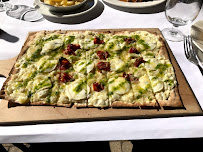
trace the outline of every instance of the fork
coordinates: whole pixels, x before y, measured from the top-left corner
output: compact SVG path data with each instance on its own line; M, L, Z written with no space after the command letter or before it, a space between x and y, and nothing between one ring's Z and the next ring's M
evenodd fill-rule
M200 63L196 54L196 53L193 48L192 43L192 38L188 35L189 36L185 36L184 39L184 49L186 58L191 62L196 65L197 65L200 70L203 76L203 69L200 65Z

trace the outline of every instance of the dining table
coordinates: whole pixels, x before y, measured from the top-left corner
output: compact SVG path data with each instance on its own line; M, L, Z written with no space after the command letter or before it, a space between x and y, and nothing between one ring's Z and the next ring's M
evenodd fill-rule
M128 140L157 139L184 138L194 138L203 137L203 117L201 113L200 115L165 117L127 119L90 121L67 122L57 123L47 123L16 125L0 125L0 143L18 143L63 142L97 141ZM47 30L78 30L111 29L147 28L157 28L161 31L165 28L172 27L172 24L166 18L163 4L152 9L148 8L144 10L136 8L125 8L114 6L103 0L98 0L96 6L89 12L75 18L73 17L62 23L49 19L45 17L37 21L27 21L14 18L7 15L6 11L0 12L0 62L6 60L16 57L20 52L23 45L29 32ZM197 66L188 61L184 52L184 45L183 41L179 42L174 42L166 40L176 60L199 104L202 109L203 105L203 76ZM203 9L201 9L199 14L193 22L186 25L178 27L185 35L189 35L192 24L203 19ZM12 5L24 5L34 7L34 0L10 0L6 2ZM0 87L2 87L6 79L5 77L0 77ZM197 50L201 54L201 50Z

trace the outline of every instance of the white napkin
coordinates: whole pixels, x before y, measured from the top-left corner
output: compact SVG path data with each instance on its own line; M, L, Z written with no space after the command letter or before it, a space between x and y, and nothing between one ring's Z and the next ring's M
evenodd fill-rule
M200 21L199 21L192 25L191 30L191 34L192 38L196 40L198 42L202 44L203 44L203 20L202 20Z
M197 53L197 55L201 63L203 64L203 20L201 20L197 22L191 26L191 37L193 38L193 42L195 49Z

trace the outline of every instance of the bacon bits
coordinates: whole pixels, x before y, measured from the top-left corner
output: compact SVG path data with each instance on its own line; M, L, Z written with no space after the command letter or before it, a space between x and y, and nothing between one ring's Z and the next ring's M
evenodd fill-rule
M100 60L106 60L107 57L109 57L109 53L106 51L97 51L97 54Z
M70 68L71 67L71 63L65 58L61 57L59 60L59 64L58 62L57 68L61 71L59 72L58 73L59 78L58 76L59 81L63 82L66 83L64 82L69 82L74 81L74 78L69 74L64 72L64 70L66 70Z
M75 55L75 51L78 49L80 49L80 45L70 44L68 44L66 49L64 51L65 54L70 55Z
M129 38L124 38L124 42L125 40L128 44L136 42L135 39Z
M138 66L142 63L146 63L145 62L141 56L139 59L138 57L135 61L134 66L136 67L140 67Z
M96 37L94 39L94 44L104 44L104 41L99 39L100 38Z
M98 70L110 71L110 63L108 62L99 62L97 65Z
M129 53L134 53L139 54L140 53L135 47L131 47L129 51Z
M138 82L139 78L134 76L131 74L126 74L124 71L123 76L127 81L136 82Z
M93 84L93 90L99 92L104 89L104 86L102 84L95 82Z
M130 81L130 78L132 74L126 74L124 71L123 76L127 81Z
M69 74L65 73L61 73L61 74L59 78L60 81L65 83L66 82L70 82L74 81L74 78Z
M69 68L71 65L71 63L65 58L61 57L59 60L60 65L59 69L61 70L65 70Z

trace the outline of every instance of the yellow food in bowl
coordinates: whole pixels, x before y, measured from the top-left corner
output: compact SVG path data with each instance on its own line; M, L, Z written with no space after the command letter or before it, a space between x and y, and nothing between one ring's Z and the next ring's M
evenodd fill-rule
M44 3L54 6L57 6L55 7L60 6L64 7L69 6L76 5L81 3L82 2L84 1L82 0L44 0Z

